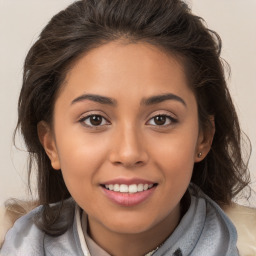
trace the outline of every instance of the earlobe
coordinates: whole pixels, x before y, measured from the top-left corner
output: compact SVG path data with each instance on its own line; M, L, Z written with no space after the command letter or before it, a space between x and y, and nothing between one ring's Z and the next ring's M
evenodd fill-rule
M49 124L44 121L40 121L37 126L37 130L39 139L43 147L51 162L52 167L56 170L59 170L60 168L60 163L58 153L54 136Z
M209 152L211 148L211 147L215 132L215 125L214 116L210 116L209 119L211 124L207 125L209 126L203 130L202 128L199 133L197 145L195 153L195 162L199 162L203 160L207 155Z

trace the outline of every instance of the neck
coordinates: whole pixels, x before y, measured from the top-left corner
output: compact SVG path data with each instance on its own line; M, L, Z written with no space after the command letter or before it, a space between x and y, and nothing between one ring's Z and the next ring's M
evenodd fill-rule
M98 222L88 216L88 233L93 240L102 248L111 255L120 256L126 256L130 255L137 256L145 255L149 252L155 249L163 243L170 235L174 230L178 224L181 216L180 209L180 205L178 205L164 220L148 230L140 233L135 233L130 234L117 232L110 230L105 227Z

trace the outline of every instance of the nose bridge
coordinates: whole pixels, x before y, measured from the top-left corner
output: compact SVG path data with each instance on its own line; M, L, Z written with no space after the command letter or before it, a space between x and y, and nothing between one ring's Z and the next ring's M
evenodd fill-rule
M126 166L132 166L145 163L148 159L145 146L143 142L143 137L138 126L134 123L130 122L125 122L118 127L115 133L114 137L114 145L113 149L111 153L111 160L113 163L120 164Z

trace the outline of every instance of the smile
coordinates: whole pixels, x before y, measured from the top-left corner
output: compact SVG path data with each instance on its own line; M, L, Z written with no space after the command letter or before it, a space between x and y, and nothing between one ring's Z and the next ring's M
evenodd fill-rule
M107 184L101 184L101 187L104 195L112 202L117 205L121 206L130 207L139 205L144 202L148 200L149 200L154 193L158 184L156 183L143 181L141 180L128 180L130 181L124 180L121 179L110 182L105 183Z
M123 193L136 193L145 191L150 189L155 185L151 183L152 184L133 184L129 185L123 184L110 184L104 185L105 188L111 191L113 191Z

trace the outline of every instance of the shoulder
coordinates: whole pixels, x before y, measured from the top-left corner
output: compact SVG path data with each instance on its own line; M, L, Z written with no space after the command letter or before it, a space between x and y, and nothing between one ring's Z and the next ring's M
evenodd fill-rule
M203 197L207 199L208 203L215 206L215 210L224 217L225 222L227 223L231 222L234 226L236 230L237 234L237 246L240 256L249 256L256 255L256 229L251 227L256 227L256 209L254 208L247 207L234 203L228 206L223 207L219 207L217 204L207 197L208 196L203 195Z
M3 206L1 206L0 209L0 240L0 249L1 247L6 233L13 225L14 220L13 219L7 212L6 208Z
M223 207L224 212L225 212L234 224L237 230L238 236L238 240L237 244L240 254L246 256L252 255L256 255L256 227L256 213L256 209L243 206L236 204L231 204L233 205L227 207Z
M7 232L14 224L16 220L27 213L36 208L37 204L37 202L32 200L28 201L24 201L15 199L10 199L6 201L5 205L1 205L0 208L0 250L3 243L5 236Z
M221 207L214 202L208 197L204 193L199 193L199 199L202 198L206 199L208 207L212 208L211 215L221 216L222 220L230 227L234 226L236 230L237 234L237 247L241 256L249 256L256 255L256 229L251 227L256 227L256 209L243 206L233 203L229 206ZM214 218L211 219L214 221Z
M35 223L35 219L40 218L43 209L42 205L34 209L27 214L21 217L16 221L11 229L7 233L5 237L4 242L0 251L0 256L11 255L21 255L19 256L36 255L38 256L43 255L81 255L79 251L81 249L77 245L77 240L75 227L74 222L74 211L76 205L72 199L68 199L63 202L62 207L62 211L59 219L53 224L57 227L63 227L67 219L70 224L65 232L59 235L53 236L47 234L37 227ZM50 206L59 210L59 203L54 204Z
M43 241L44 233L38 229L33 220L41 209L41 205L27 214L23 216L16 221L13 226L7 233L5 237L4 243L1 249L1 255L17 255L18 250L20 255L27 255L28 251L32 255L41 255L42 249L39 241Z

